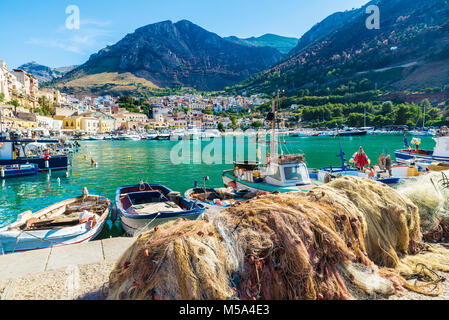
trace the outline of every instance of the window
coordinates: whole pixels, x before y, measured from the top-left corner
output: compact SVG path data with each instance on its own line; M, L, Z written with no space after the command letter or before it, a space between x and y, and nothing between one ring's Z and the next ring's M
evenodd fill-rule
M275 179L279 181L283 180L281 178L280 171L278 166L271 166L270 171L271 169L273 173L270 176Z
M301 181L305 179L303 177L308 174L305 170L303 166L298 166L300 165L293 167L285 167L284 169L285 179L288 180L296 180Z

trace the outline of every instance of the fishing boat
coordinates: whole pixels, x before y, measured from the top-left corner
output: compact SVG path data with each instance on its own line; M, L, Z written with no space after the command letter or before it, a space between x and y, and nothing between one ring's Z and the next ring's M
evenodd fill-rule
M207 208L211 206L214 207L220 207L224 208L232 206L235 203L239 201L245 201L252 198L256 196L256 193L252 193L245 190L237 192L232 188L207 188L204 184L204 187L198 187L197 181L195 181L194 188L189 189L185 193L185 198L189 201L198 201L202 204ZM203 179L204 183L210 179L206 177Z
M95 239L101 232L107 220L110 210L110 200L104 197L89 194L85 188L82 196L62 201L34 213L29 211L19 215L17 221L1 229L0 230L0 249L3 254L53 247L63 246L90 241Z
M45 153L49 145L59 145L59 140L0 140L0 166L4 166L20 164L37 164L39 171L60 170L67 170L69 165L69 158L67 154L55 154Z
M14 165L0 166L0 179L3 179L19 177L25 176L36 175L38 174L38 166L35 164L18 164Z
M410 147L407 149L397 150L395 151L396 161L400 163L406 163L407 160L426 161L449 162L449 135L448 137L449 129L446 127L441 127L439 136L435 136L433 139L436 143L436 144L433 150L422 150L418 147L420 147L421 141L419 138L415 138L411 141L412 145L416 145L414 149ZM407 140L404 136L404 141L407 146Z
M258 193L271 192L278 192L282 193L294 191L309 191L313 188L323 183L315 180L315 176L310 174L305 162L305 158L303 154L289 155L279 154L278 145L278 141L276 127L278 123L276 117L276 112L279 106L279 90L276 99L272 101L272 112L269 113L267 120L271 121L272 130L270 141L270 153L267 157L264 165L257 161L246 161L234 162L234 169L223 171L222 178L223 182L226 187L231 187L238 191L245 190Z
M401 178L407 177L408 176L401 171L401 176L396 176L392 174L397 172L392 170L394 169L391 162L391 158L388 156L390 160L389 165L385 165L386 168L382 169L379 166L378 170L374 170L370 168L369 171L363 172L355 168L351 167L351 165L345 163L346 161L339 133L337 133L339 138L340 150L340 154L336 156L339 157L341 162L341 167L334 167L332 166L320 168L317 172L317 179L322 182L326 183L339 177L344 176L353 176L363 178L368 178L385 184L390 185L396 184L401 182ZM353 162L356 155L355 153L350 162ZM387 157L383 156L378 158L383 160ZM367 157L368 164L371 162ZM392 173L390 176L390 168Z
M197 219L199 215L205 211L205 207L196 201L189 201L181 196L179 192L175 192L163 185L157 184L139 183L141 184L120 187L117 189L115 203L116 201L116 209L123 228L126 233L133 236L137 233L164 223L171 220L182 218L193 220Z

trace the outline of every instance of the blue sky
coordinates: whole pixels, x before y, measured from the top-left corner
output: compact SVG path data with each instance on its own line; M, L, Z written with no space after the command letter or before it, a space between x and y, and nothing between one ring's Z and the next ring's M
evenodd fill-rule
M84 63L90 55L110 44L114 44L127 34L142 26L165 20L177 21L187 19L220 36L229 36L233 35L241 37L259 36L269 32L285 36L299 37L320 21L332 13L361 7L369 0L210 0L69 0L0 0L0 60L5 60L11 69L27 62L34 61L47 66L58 67ZM66 9L70 5L79 6L81 24L79 30L69 30L64 26L67 18Z

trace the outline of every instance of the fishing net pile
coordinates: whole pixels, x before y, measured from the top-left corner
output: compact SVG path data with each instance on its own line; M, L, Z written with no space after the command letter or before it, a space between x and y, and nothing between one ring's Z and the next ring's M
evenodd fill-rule
M136 241L124 254L110 275L108 299L118 300L139 299L166 300L220 300L232 297L235 293L229 282L229 275L235 265L222 242L223 238L217 232L213 225L205 221L194 221L180 219L167 223L150 231L140 234Z
M190 221L178 220L142 234L117 264L110 277L110 299L332 299L351 299L361 294L381 294L388 295L405 288L426 294L439 294L441 280L432 270L443 270L449 266L449 259L446 250L428 247L426 252L423 244L418 209L412 202L387 186L370 180L351 177L343 177L306 193L301 192L265 195L233 206L206 221ZM405 279L421 275L422 285L409 283ZM427 288L431 283L437 290Z
M444 241L449 238L449 185L448 172L434 172L419 177L415 180L411 180L401 185L397 188L398 192L412 201L419 209L421 220L421 226L424 239L430 242L437 242Z

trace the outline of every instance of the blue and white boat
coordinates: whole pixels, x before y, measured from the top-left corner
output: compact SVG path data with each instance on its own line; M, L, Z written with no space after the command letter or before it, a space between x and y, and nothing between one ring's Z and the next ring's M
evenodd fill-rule
M411 148L407 149L397 150L395 151L396 161L399 163L407 163L408 160L421 161L421 160L428 161L449 162L449 136L444 133L440 136L432 138L436 143L436 144L433 150L422 150L418 148L414 149Z
M195 186L185 192L185 198L189 201L198 201L202 204L207 208L214 207L222 208L226 208L231 206L237 202L242 201L246 201L256 196L258 194L247 190L236 191L232 188L216 188L198 187L197 181L195 181ZM207 182L210 177L206 177L202 179Z
M195 220L207 209L202 204L197 201L192 200L190 201L182 197L179 192L176 192L160 184L156 184L140 183L142 184L124 186L117 189L115 201L116 205L116 209L123 228L126 233L132 236L139 232L144 231L172 220L183 218Z
M67 170L69 165L69 158L66 154L50 155L47 157L43 154L31 153L28 145L37 145L46 146L50 144L55 145L59 144L59 140L8 140L4 139L0 141L0 166L6 166L20 164L18 165L31 164L37 164L39 171L60 170Z
M14 165L0 166L0 179L4 179L20 177L24 176L37 175L38 173L38 166L35 164L18 164Z
M23 213L18 216L17 221L1 229L0 230L0 254L7 254L17 252L54 247L63 246L90 241L95 239L101 232L107 220L110 210L110 200L101 196L89 195L86 190L82 196L62 201L34 213L30 211Z
M318 181L326 183L341 176L353 176L363 178L370 178L376 181L386 184L396 184L400 182L402 178L392 176L386 177L382 177L380 173L379 175L370 177L367 173L359 171L358 169L353 168L349 165L345 163L345 154L343 151L340 136L341 135L337 133L339 137L340 147L340 154L336 156L339 157L341 161L341 167L326 167L318 169L317 175Z

